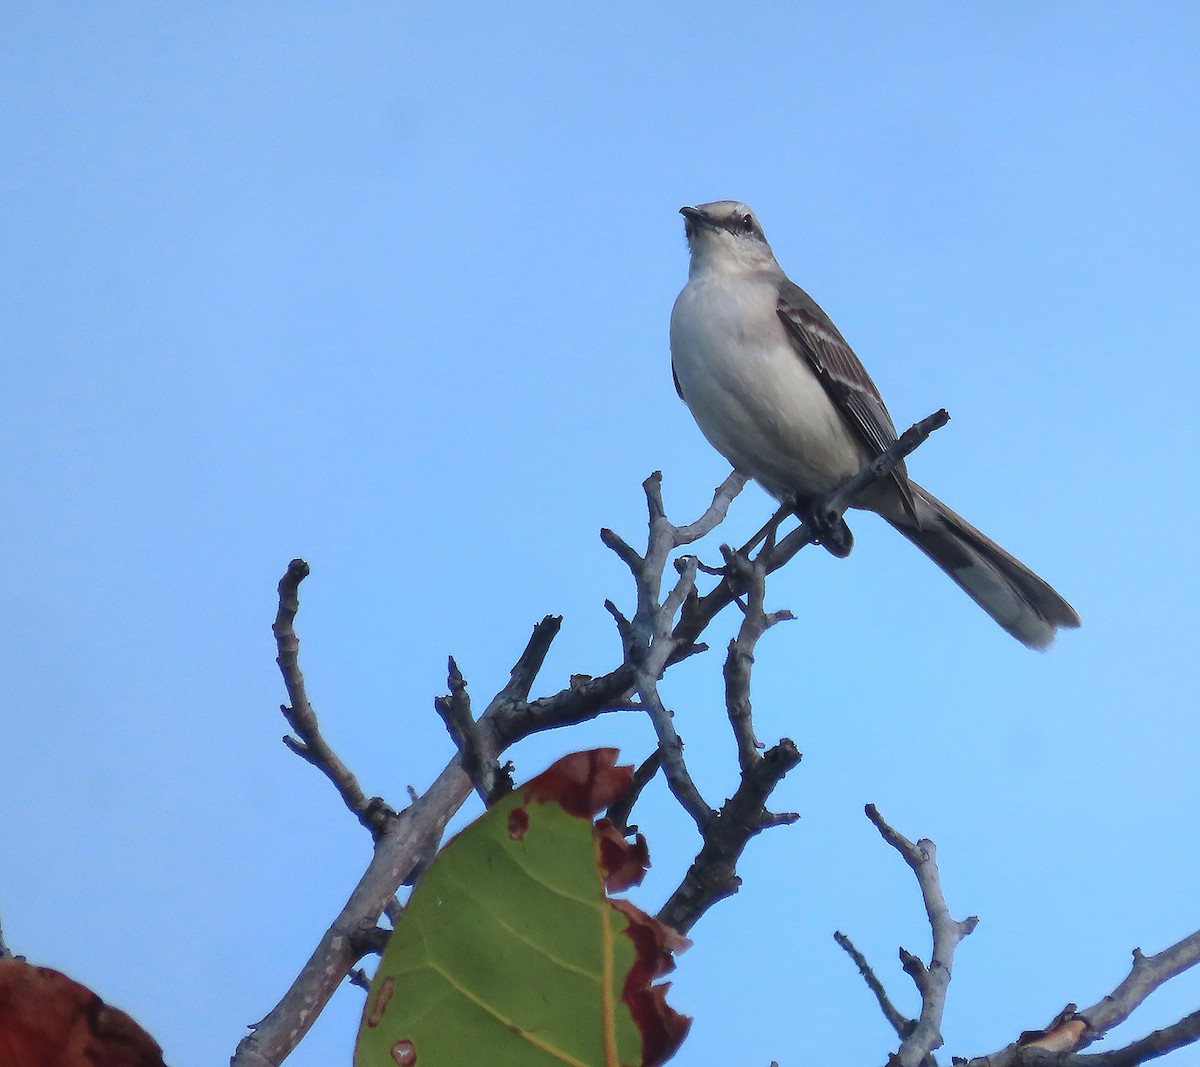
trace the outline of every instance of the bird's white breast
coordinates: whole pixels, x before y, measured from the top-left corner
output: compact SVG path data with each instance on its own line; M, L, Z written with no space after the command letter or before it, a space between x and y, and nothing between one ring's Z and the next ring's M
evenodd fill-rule
M856 472L867 459L865 451L847 427L804 358L795 351L777 315L778 280L770 275L746 273L725 274L715 270L694 272L677 299L671 316L671 347L673 366L686 402L705 437L738 470L754 478L777 498L806 497L829 491Z

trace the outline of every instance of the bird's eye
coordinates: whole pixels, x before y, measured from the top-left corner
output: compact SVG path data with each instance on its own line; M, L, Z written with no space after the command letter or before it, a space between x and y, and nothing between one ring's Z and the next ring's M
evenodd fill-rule
M750 214L745 214L741 219L743 231L747 233L752 233L755 227L754 222L754 217Z

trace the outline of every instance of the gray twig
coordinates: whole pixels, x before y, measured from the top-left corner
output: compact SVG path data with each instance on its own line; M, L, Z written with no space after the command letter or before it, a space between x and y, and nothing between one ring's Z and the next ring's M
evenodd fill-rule
M527 700L533 684L541 670L552 643L559 633L562 622L562 616L546 615L535 625L526 646L512 668L509 681L496 697L497 702L522 702Z
M837 520L868 486L889 476L896 467L934 432L947 424L950 418L946 409L940 409L909 428L888 448L821 502L820 511L827 521Z
M434 706L459 750L462 768L470 779L477 793L487 806L491 803L495 795L499 778L499 766L496 758L486 753L483 739L473 716L466 682L452 655L448 660L448 695L435 697Z
M895 1059L899 1067L917 1067L943 1043L940 1030L955 952L959 942L973 931L978 921L975 916L958 922L951 917L941 886L934 843L928 839L912 842L889 825L872 804L865 807L866 815L887 843L897 850L916 876L933 936L933 946L929 964L925 964L914 955L901 950L902 965L917 986L921 999L921 1012L910 1032L903 1037Z
M661 754L657 748L637 767L628 790L610 805L606 812L606 816L618 829L627 834L635 832L637 827L628 823L633 808L645 788L656 775L661 767Z
M727 573L733 574L746 590L746 602L738 635L730 641L724 666L725 696L727 712L737 743L740 768L745 772L759 759L762 746L754 732L750 694L751 673L758 640L771 627L779 622L794 619L792 613L785 610L768 614L764 608L766 569L764 558L774 546L773 531L768 533L766 547L753 561L726 546L722 546Z
M794 813L771 813L764 808L767 798L787 773L800 763L801 755L793 742L785 738L761 755L742 774L738 788L722 807L704 834L702 847L679 886L658 914L659 920L684 933L715 903L736 893L740 885L736 864L750 839L769 827L792 824L800 817Z
M1132 1067L1200 1041L1200 1011L1192 1013L1176 1022L1122 1047L1095 1053L1086 1053L1079 1051L1104 1038L1106 1032L1130 1017L1152 992L1167 981L1200 964L1200 930L1155 955L1147 956L1135 948L1130 972L1114 990L1089 1007L1077 1012L1070 1004L1046 1030L1023 1034L1017 1041L992 1054L968 1060L955 1060L967 1067Z
M1105 1033L1127 1019L1148 995L1164 983L1200 963L1200 930L1156 954L1148 957L1138 949L1134 949L1130 973L1112 992L1093 1005L1082 1010L1079 1014L1088 1025L1088 1034L1080 1047L1084 1047L1102 1038Z
M303 560L294 558L278 584L279 603L276 618L272 627L278 651L277 661L291 704L281 706L281 710L297 737L285 735L282 741L289 749L323 772L330 780L349 809L377 840L396 813L378 797L367 798L354 775L327 743L320 731L316 714L307 696L304 680L298 661L299 641L294 630L294 621L299 605L298 591L300 583L310 574L309 565Z
M634 579L637 596L637 610L630 622L609 601L606 605L618 623L627 660L634 667L634 686L656 732L659 752L668 787L703 835L716 813L703 798L689 774L683 755L683 742L658 691L657 683L666 667L682 651L672 632L678 614L695 592L696 562L693 557L683 561L677 580L665 597L662 592L663 578L671 553L708 533L724 518L730 503L746 482L740 474L731 474L714 493L713 501L698 520L682 528L672 525L666 517L661 490L661 473L655 472L643 482L649 520L646 552L641 555L611 530L601 530L602 541L628 566Z
M865 957L857 948L848 936L838 930L833 936L836 942L851 958L871 992L875 997L883 1014L898 1036L902 1039L911 1031L916 1022L904 1016L892 1003L882 983L875 974Z

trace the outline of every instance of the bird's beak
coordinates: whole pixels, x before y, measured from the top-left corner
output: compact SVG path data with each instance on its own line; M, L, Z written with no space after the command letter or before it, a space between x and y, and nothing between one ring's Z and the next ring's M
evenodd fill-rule
M708 223L709 219L704 212L697 208L692 206L684 206L679 209L679 213L683 215L689 222L704 223Z

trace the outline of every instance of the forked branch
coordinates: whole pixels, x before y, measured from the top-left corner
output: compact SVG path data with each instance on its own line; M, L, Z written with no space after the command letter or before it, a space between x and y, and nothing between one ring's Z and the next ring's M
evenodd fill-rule
M954 1057L953 1063L962 1067L1134 1067L1200 1041L1200 1010L1120 1048L1094 1053L1080 1051L1103 1038L1108 1030L1127 1020L1157 987L1200 964L1200 934L1199 930L1151 957L1135 948L1132 967L1126 978L1111 992L1083 1011L1069 1003L1046 1028L1022 1033L1014 1042L991 1054L970 1059ZM916 875L933 935L934 946L929 965L901 948L901 963L919 990L922 1008L918 1019L909 1019L897 1010L872 968L847 936L839 931L833 936L855 963L889 1024L901 1039L900 1049L889 1058L889 1067L934 1067L933 1050L941 1046L940 1024L945 1005L954 953L959 942L976 927L974 916L960 922L951 917L941 889L934 844L928 839L913 843L889 826L871 804L865 811L884 839L898 851Z
M537 626L508 683L474 719L463 677L451 660L448 694L437 703L459 750L428 790L400 812L367 795L324 739L304 688L294 627L299 585L308 573L308 564L296 559L280 582L275 634L290 704L282 709L296 736L285 738L288 747L318 768L331 780L346 806L370 829L375 840L373 859L341 911L284 997L239 1045L231 1067L277 1067L302 1038L340 983L373 946L377 920L400 886L410 882L473 787L489 799L502 781L497 758L513 743L532 734L628 709L635 693L654 724L659 743L654 762L661 764L670 787L701 831L702 846L695 862L662 913L683 930L691 926L708 907L737 889L736 862L749 839L767 827L791 822L796 815L772 813L764 806L773 789L801 758L794 744L786 739L760 755L750 715L749 680L755 642L787 613L766 614L762 607L763 581L812 539L802 525L777 545L772 538L753 560L727 554L723 576L715 589L701 597L696 588L698 565L690 556L678 561L677 576L664 595L664 575L674 553L715 530L746 481L735 472L715 491L711 504L697 521L677 527L666 518L659 474L644 483L649 520L646 549L639 553L610 531L602 531L603 541L631 568L637 592L637 608L631 620L611 606L621 638L622 662L603 676L574 675L566 689L530 700L531 689L561 620L550 616ZM718 812L702 798L687 769L680 737L657 686L669 666L706 648L698 638L723 607L748 594L749 605L738 637L731 645L726 667L727 706L738 746L740 785ZM824 503L828 509L845 508L866 483L885 475L946 419L943 412L917 425Z

